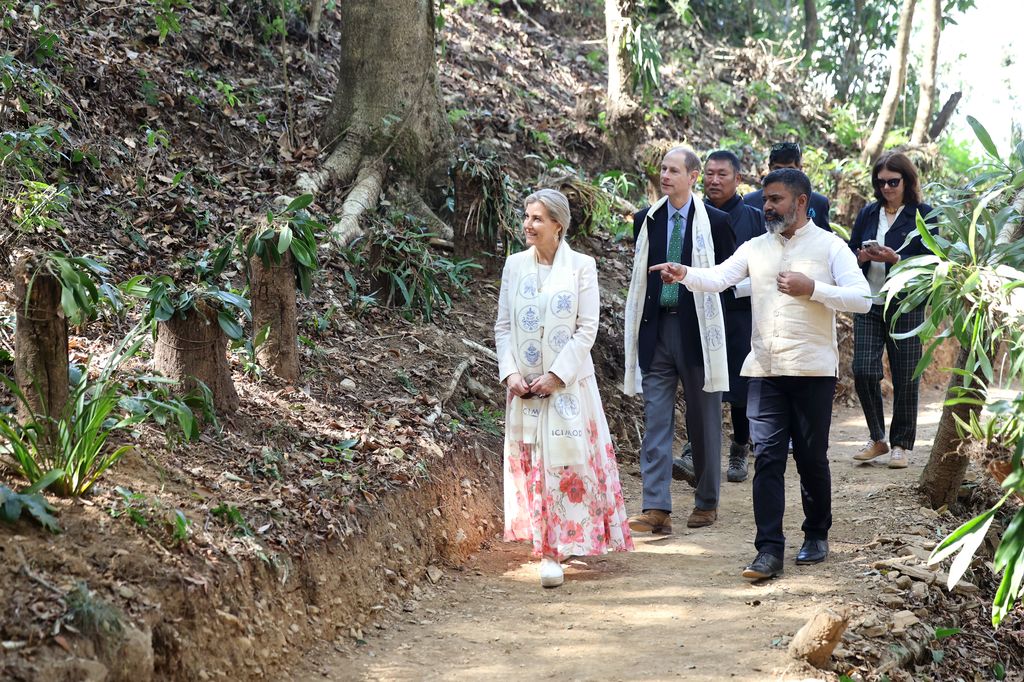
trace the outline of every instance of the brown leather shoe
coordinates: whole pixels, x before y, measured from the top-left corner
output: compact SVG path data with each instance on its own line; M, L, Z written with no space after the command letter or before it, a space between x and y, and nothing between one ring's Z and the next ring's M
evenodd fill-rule
M655 510L651 509L643 512L628 519L628 524L631 530L635 532L667 535L671 533L671 518L669 513L662 510Z
M690 528L696 528L710 526L717 520L717 509L703 510L695 507L687 520L687 526Z

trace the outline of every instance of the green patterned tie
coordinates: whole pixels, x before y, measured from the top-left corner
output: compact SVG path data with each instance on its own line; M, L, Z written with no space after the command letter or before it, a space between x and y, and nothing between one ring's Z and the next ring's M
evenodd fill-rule
M669 243L666 261L671 262L680 263L682 259L682 227L683 219L681 213L677 211L673 217L673 227ZM674 308L678 304L680 284L663 284L661 292L660 305L663 307Z

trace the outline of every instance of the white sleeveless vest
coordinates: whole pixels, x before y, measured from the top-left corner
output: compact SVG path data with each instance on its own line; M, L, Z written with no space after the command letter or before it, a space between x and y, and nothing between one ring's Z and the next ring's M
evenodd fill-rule
M809 223L788 240L772 234L762 235L750 241L751 255L748 266L751 282L751 300L753 319L751 350L741 369L741 375L752 377L779 376L838 376L838 349L834 310L805 296L795 297L778 292L777 275L784 271L800 272L819 282L835 285L829 262L829 251L836 236Z

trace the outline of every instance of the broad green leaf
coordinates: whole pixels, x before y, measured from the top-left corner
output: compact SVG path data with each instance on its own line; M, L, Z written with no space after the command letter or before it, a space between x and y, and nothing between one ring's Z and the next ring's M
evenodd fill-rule
M307 207L313 202L313 194L303 194L293 199L287 207L285 212L291 213Z
M236 340L242 338L244 332L242 328L239 324L234 314L226 310L222 310L218 312L218 323L221 328L229 338Z
M961 548L965 538L975 533L982 525L987 530L995 513L1009 497L1010 493L1007 493L990 509L964 523L942 541L932 552L927 564L932 565L941 561L950 556ZM984 537L984 531L980 535Z
M936 628L933 635L936 640L941 641L941 640L961 633L963 629L956 627L952 627L950 628Z
M276 251L280 254L286 253L292 243L293 237L293 233L291 228L287 226L281 227L281 229Z
M967 116L966 119L968 123L972 128L979 141L990 156L996 159L1000 159L997 148L988 132L980 122L972 116Z

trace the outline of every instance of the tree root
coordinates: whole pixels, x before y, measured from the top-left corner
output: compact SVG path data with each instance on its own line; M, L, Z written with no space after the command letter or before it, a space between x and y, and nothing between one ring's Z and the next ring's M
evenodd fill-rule
M419 219L427 226L429 230L446 243L437 243L433 245L449 248L453 246L454 232L453 228L440 219L428 205L419 193L407 183L399 183L396 193L397 204L407 213Z
M296 183L302 193L308 193L316 195L331 183L348 184L360 169L360 165L363 159L364 137L356 132L349 132L339 143L325 162L320 170L300 174Z
M332 239L341 246L346 246L364 233L358 222L364 212L375 207L379 200L383 185L385 172L385 167L383 161L377 160L360 167L354 186L343 203L340 219L330 229Z

